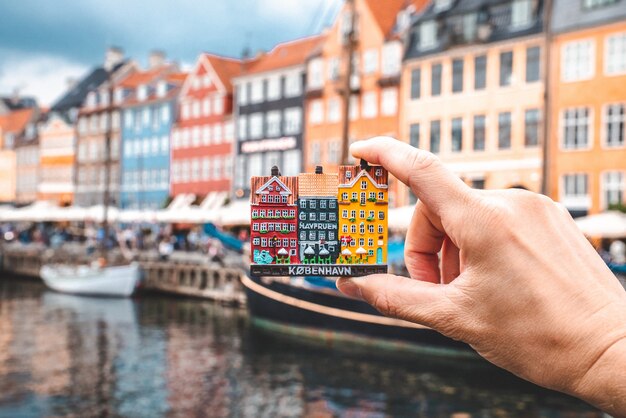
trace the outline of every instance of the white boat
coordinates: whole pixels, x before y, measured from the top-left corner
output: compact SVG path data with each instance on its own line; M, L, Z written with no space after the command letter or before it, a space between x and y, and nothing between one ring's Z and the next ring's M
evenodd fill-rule
M136 288L140 278L140 271L138 263L133 263L129 265L105 267L93 266L45 265L41 268L40 273L41 277L47 286L52 289L64 293L86 295L122 297L128 297L132 295Z

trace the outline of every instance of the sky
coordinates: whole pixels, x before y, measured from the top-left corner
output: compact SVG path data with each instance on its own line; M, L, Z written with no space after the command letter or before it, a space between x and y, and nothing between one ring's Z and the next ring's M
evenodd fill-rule
M20 94L35 96L43 106L50 106L66 89L68 80L83 77L93 66L101 65L107 46L119 46L131 57L146 66L149 51L156 49L163 50L169 59L179 62L184 68L192 65L199 53L203 51L238 57L246 47L255 52L262 49L267 50L277 43L317 33L331 22L341 5L342 0L88 0L21 0L0 2L0 95L10 95L18 88Z

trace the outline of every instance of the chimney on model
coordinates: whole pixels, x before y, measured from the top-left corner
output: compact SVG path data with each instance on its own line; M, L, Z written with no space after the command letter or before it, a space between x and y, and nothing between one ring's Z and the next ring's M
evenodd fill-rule
M323 167L320 165L319 165L315 167L315 174L323 174Z
M271 169L271 176L281 176L281 174L279 168L277 166L273 166Z
M105 51L104 68L107 71L111 71L117 64L121 63L124 59L124 52L122 48L116 47L110 47Z
M154 50L150 52L149 57L149 68L152 69L162 66L165 64L166 56L165 52L161 50Z

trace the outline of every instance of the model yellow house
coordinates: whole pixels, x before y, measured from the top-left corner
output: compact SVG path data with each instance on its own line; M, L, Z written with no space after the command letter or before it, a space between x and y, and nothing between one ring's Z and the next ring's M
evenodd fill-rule
M387 232L388 194L388 172L381 166L370 166L363 161L359 166L339 166L338 202L339 210L339 232L341 248L337 264L387 264Z

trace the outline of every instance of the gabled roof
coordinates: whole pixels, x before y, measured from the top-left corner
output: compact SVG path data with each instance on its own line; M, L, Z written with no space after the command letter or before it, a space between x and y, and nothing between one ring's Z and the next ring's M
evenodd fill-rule
M369 8L375 20L384 36L386 36L391 32L395 25L398 13L407 6L406 0L365 0L365 2ZM417 4L417 1L413 2Z
M3 133L16 133L18 134L24 131L27 125L31 120L34 114L34 110L35 109L31 108L26 109L16 110L8 114L0 116L0 128Z
M162 66L144 71L139 71L132 73L123 79L118 83L118 86L125 88L133 89L143 85L149 84L153 82L167 70L166 66Z
M270 51L258 59L257 63L251 64L245 74L255 74L298 65L303 65L310 54L324 38L324 35L316 35L282 43L277 45Z
M339 166L339 188L351 188L364 176L370 180L375 187L386 189L388 186L388 173L386 169L381 166L369 166L364 170L359 164L354 166ZM381 169L381 176L376 176L376 170ZM348 178L347 173L351 173Z
M213 69L227 91L232 93L232 86L231 79L241 74L242 68L242 64L241 60L219 56L212 54L206 53L202 56L207 59Z
M264 190L274 183L277 183L285 190L280 192L281 195L287 195L287 205L294 205L296 201L298 193L298 177L294 176L256 176L251 178L251 204L258 205L261 201L261 196L269 193Z
M0 97L0 101L10 111L28 108L32 108L37 106L37 103L35 99L31 97L21 97L17 98L11 97Z
M68 91L51 106L51 111L62 112L66 112L74 108L78 108L82 106L86 97L90 91L96 89L107 80L109 73L102 67L98 67L94 69ZM129 62L126 60L117 64L111 69L111 73L113 73Z

